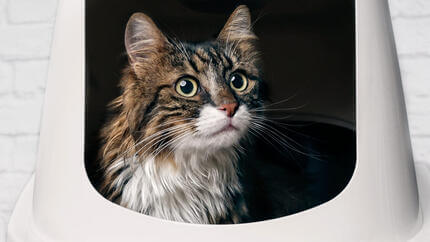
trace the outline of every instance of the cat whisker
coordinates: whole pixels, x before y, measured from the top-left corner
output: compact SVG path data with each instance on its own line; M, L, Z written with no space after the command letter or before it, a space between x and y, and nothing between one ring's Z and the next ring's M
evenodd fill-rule
M265 123L267 121L272 123L276 125L285 126L292 126L287 124L274 121L266 118L266 117L258 115L255 115L251 117L251 124L248 131L254 135L258 137L260 134L262 138L266 138L265 137L264 135L260 133L260 131L266 133L268 132L271 137L279 143L276 139L277 138L281 138L283 145L300 153L308 156L311 154L307 154L299 150L287 142L286 140L288 140L292 142L302 148L305 148L301 144L297 142L272 126ZM299 132L292 130L291 130L286 127L283 128L290 130L288 131L294 132L300 134ZM256 130L259 134L257 135L254 133ZM270 141L270 145L274 145L271 143ZM307 135L301 134L302 135L306 136ZM253 129L254 127L254 132L253 132Z
M251 118L256 119L258 119L262 121L263 122L269 122L279 126L287 130L287 131L295 133L304 137L310 138L314 138L312 136L306 135L295 130L290 128L291 127L300 127L307 126L304 124L289 124L281 122L275 121L275 120L282 120L286 118L273 118L274 117L268 118L263 116L257 115L256 115ZM290 117L294 115L292 114L288 116L286 117ZM274 120L272 119L276 119Z
M294 141L286 135L281 132L273 127L274 126L269 126L269 125L263 122L257 121L254 122L259 125L260 125L264 128L265 128L270 132L273 134L278 135L281 137L285 138L286 139L291 140L295 143L301 146L301 145Z
M158 125L148 128L145 132L147 132L147 130L150 130L158 128L179 122L185 121L196 120L196 118L184 118L182 119L173 120L166 122L164 122ZM145 131L135 131L139 133L143 133Z
M255 129L258 130L260 130L267 138L272 140L276 143L275 148L278 152L282 154L283 152L287 151L290 157L294 159L294 158L291 153L291 151L295 151L301 154L301 152L291 145L285 140L277 135L270 132L264 127L257 125L255 125ZM282 149L278 148L281 147Z
M277 120L284 120L289 118L293 116L294 116L294 114L286 115L288 116L276 117L271 117L269 118L264 116L258 115L256 115L256 114L252 116L251 119L260 120L264 122L270 122L277 125L284 127L298 126L299 125L289 124L289 123L274 121Z
M267 121L276 123L280 125L281 126L285 126L289 127L292 126L296 126L298 125L288 123L275 121L275 120L279 120L283 121L288 120L295 116L297 114L288 114L290 115L278 116L273 116L267 117Z
M161 130L137 142L132 146L125 150L125 151L118 155L118 157L125 157L123 156L130 152L139 145L148 140L154 137L154 136L161 137L163 136L156 136L165 133L163 132L168 132L180 129L189 124L184 124L176 126Z
M283 103L287 102L291 100L297 96L298 94L298 92L297 92L293 94L292 95L285 99L283 99L279 101L273 102L275 103L265 104L264 107L269 107Z
M182 134L180 135L175 137L171 140L167 142L161 146L151 153L150 156L155 157L157 157L164 149L168 147L172 144L185 137L189 135L189 130L187 130ZM155 155L154 153L156 151Z
M169 152L170 153L167 153L166 157L167 157L171 156L169 155L173 153L178 149L176 148L179 148L180 143L178 142L175 144L174 144ZM191 135L196 132L194 131L195 132L191 132L190 135Z
M292 142L293 143L301 148L305 148L305 147L293 139L289 137L273 127L263 122L255 121L252 123L257 126L264 132L271 137L278 143L283 146L303 155L309 156L309 157L320 160L318 157L318 155L306 153L302 151L298 148L294 146L290 143L288 141Z
M181 127L181 128L170 131L160 136L158 136L148 141L147 144L145 144L143 148L148 145L151 145L150 149L151 148L157 145L162 142L166 139L181 133L186 131L191 130L195 127L192 126L190 125L187 127ZM153 142L156 141L155 143Z
M135 153L137 154L143 150L143 149L149 145L151 145L139 156L144 157L149 150L155 146L159 145L162 142L166 139L172 136L174 136L180 133L193 128L193 127L188 127L177 129L166 134L160 137L160 136L157 137L153 139L148 142ZM152 142L157 141L154 143Z
M301 105L296 107L282 108L271 108L271 109L264 107L252 109L254 111L285 111L298 110L305 107L306 105L307 107L307 104L303 104Z
M297 114L288 114L290 115L280 116L271 116L271 117L267 119L274 122L276 122L275 120L286 120L290 119L290 118L295 116ZM277 123L278 123L282 126L296 126L298 125L290 124L289 124L277 122Z
M154 133L149 136L146 137L138 142L139 143L140 143L144 142L153 137L158 135L162 135L163 133L167 133L173 131L178 130L189 125L191 125L191 123L184 123L186 124L182 124L167 128L161 130Z
M255 127L251 125L250 124L248 132L249 131L252 134L257 137L261 137L264 141L264 142L273 147L280 153L284 152L282 151L284 150L280 150L276 144L275 144L269 139L268 138L264 131L264 130L259 129L258 127ZM289 152L289 151L289 149L286 149L287 152ZM290 154L291 157L291 154L289 153Z

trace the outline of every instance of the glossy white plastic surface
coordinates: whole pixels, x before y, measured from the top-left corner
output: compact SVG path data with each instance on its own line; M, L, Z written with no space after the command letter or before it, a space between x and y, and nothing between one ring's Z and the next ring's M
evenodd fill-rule
M185 241L190 242L269 241L332 241L430 241L425 239L429 232L422 219L429 218L427 209L421 212L411 148L405 107L387 0L357 0L356 11L357 74L356 78L357 164L353 177L344 191L332 200L319 206L294 215L262 222L234 225L197 225L172 222L146 216L118 206L104 199L92 186L87 177L84 165L84 98L85 94L84 65L85 58L84 37L84 0L62 0L56 25L42 124L38 160L34 179L29 183L17 205L10 222L8 236L8 242L29 241L87 241L91 242L144 241ZM428 168L420 164L420 185L423 189L420 200L428 203L430 182Z

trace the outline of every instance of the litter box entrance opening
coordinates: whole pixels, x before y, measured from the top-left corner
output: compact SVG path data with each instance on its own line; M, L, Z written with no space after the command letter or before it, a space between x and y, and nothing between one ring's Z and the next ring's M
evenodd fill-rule
M308 0L292 1L274 0L222 1L200 0L170 0L161 2L140 0L86 0L86 92L85 159L88 176L94 186L98 187L101 180L97 158L100 147L100 130L111 115L105 106L120 94L118 84L127 61L124 43L125 26L130 16L136 12L143 12L149 15L163 31L184 41L199 41L215 38L236 5L246 4L251 10L254 31L258 37L264 65L264 77L268 89L267 116L274 121L270 125L279 132L277 136L265 130L265 137L256 139L253 150L247 153L249 157L243 157L240 163L244 170L242 180L251 215L257 221L293 214L316 206L332 199L346 187L354 171L356 159L355 110L355 0Z

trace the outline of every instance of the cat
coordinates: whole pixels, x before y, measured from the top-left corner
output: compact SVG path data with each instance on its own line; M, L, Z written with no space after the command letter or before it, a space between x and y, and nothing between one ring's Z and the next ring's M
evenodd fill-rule
M263 86L261 60L257 45L258 39L251 28L251 17L249 9L242 4L236 8L230 16L216 39L199 43L185 43L165 36L148 15L141 13L133 14L127 24L125 34L125 46L129 61L120 83L122 94L110 104L116 115L107 123L101 132L103 143L100 152L100 164L103 175L103 180L99 190L108 199L123 206L141 213L164 219L182 222L205 224L246 222L248 217L248 209L243 197L243 190L239 177L238 159L250 137L250 125L256 117L257 110L263 106Z

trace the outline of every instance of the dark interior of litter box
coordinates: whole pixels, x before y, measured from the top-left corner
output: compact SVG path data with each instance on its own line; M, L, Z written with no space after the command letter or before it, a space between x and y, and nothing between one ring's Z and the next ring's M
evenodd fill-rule
M184 41L196 41L214 38L236 6L246 4L251 10L254 23L254 31L259 38L260 47L263 54L265 79L268 84L270 101L273 105L267 115L273 120L273 127L284 134L283 146L269 134L257 140L252 151L247 152L248 157L242 157L243 182L250 213L255 221L284 216L308 209L328 201L340 193L346 186L354 172L356 156L355 119L355 31L354 0L250 0L246 1L216 0L172 0L160 1L138 0L86 0L86 110L85 159L88 176L95 187L99 184L99 176L97 162L100 129L108 116L106 105L120 94L118 83L127 60L124 45L124 31L128 19L134 12L143 12L151 16L162 30Z

